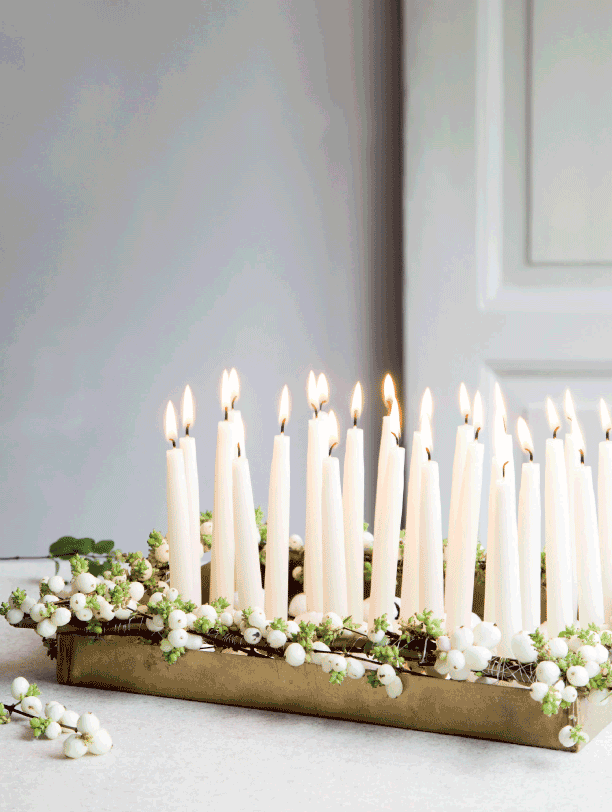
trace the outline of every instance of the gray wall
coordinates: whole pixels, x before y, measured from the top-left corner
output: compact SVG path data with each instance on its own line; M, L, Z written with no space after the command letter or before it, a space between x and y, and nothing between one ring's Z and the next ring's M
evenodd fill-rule
M190 383L198 403L196 420L202 507L212 506L214 456L220 375L224 367L236 366L241 376L243 413L256 502L266 506L269 469L280 389L287 382L292 393L292 531L303 533L307 405L304 390L309 369L326 370L343 430L347 428L350 391L359 377L366 391L366 453L375 460L382 409L379 391L384 371L401 371L400 144L398 2L294 2L68 2L9 4L2 13L2 218L3 240L0 333L2 348L2 555L42 553L62 533L113 539L122 549L141 549L152 526L165 530L165 448L161 420L168 397L178 405L184 385ZM366 516L373 516L373 465L368 466Z

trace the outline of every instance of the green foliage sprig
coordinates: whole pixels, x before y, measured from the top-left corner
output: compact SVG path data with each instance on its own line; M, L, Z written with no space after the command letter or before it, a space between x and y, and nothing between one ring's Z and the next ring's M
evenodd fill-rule
M49 557L55 559L56 574L59 570L59 560L69 560L75 556L82 556L87 558L89 562L89 571L96 576L100 575L104 571L115 543L111 540L102 540L97 542L90 538L84 538L78 539L71 536L63 536L49 546Z

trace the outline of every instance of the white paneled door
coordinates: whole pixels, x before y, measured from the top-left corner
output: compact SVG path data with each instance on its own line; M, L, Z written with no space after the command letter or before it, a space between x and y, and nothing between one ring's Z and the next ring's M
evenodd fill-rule
M536 461L543 462L545 438L549 436L543 409L548 393L560 406L564 387L571 387L587 442L587 460L597 469L597 444L603 437L596 412L600 395L612 402L612 22L612 4L607 0L405 0L403 7L405 152L404 161L404 202L406 301L405 369L408 441L416 425L420 395L430 385L434 396L435 457L439 460L444 509L448 511L454 438L459 421L458 390L463 379L472 396L478 386L483 392L489 429L494 385L498 380L506 397L510 428L516 436L516 419L521 414L529 421L536 444ZM485 541L486 506L483 502L480 538ZM490 432L485 431L486 461L490 460ZM517 476L523 455L514 444Z

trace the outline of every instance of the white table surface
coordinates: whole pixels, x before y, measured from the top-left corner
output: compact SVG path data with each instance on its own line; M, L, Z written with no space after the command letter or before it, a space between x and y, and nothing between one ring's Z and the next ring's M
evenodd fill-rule
M19 674L40 687L43 703L55 699L78 712L93 711L113 736L114 748L107 756L89 756L73 761L63 757L60 741L34 740L25 718L0 727L0 810L16 812L46 809L84 812L205 809L218 810L315 810L457 810L596 810L609 808L608 780L612 766L612 725L577 754L346 722L201 703L57 685L54 665L34 631L14 629L0 618L0 701L11 703L10 682ZM20 585L35 596L38 577L54 574L52 561L0 562L0 600L7 600L11 590Z

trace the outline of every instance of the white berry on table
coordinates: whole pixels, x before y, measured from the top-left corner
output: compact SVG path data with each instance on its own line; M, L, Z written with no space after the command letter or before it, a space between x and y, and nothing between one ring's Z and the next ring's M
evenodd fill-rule
M65 710L62 715L59 721L62 726L69 728L76 728L77 723L80 715L76 712L71 710Z
M87 745L89 752L95 755L103 755L110 751L112 747L112 740L110 735L105 729L98 729L91 737L88 741Z
M78 734L73 734L68 736L64 743L63 750L64 753L67 757L75 759L84 756L88 749L88 746L85 740Z
M58 738L62 731L60 724L56 721L51 721L45 730L44 734L47 739L53 740Z
M27 693L29 686L29 682L25 678L21 677L17 677L12 681L11 686L11 694L16 700L20 700Z
M78 731L82 734L94 734L100 727L100 723L98 718L92 712L87 712L78 717L76 726Z
M20 707L23 712L38 717L42 716L42 704L40 700L36 695L22 698Z
M59 722L61 720L62 716L66 709L62 704L55 701L48 703L45 707L45 714L47 718L55 722Z

